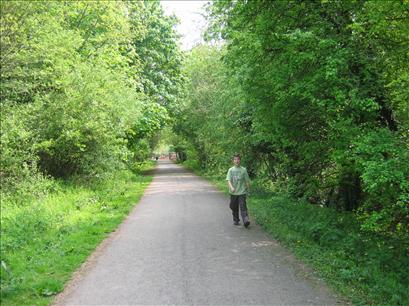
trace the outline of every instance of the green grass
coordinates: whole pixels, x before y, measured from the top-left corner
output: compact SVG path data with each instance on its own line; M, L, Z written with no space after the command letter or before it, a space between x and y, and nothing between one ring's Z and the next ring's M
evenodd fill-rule
M59 183L56 190L43 198L25 205L12 205L8 203L2 203L1 226L1 258L3 265L1 269L1 305L48 305L52 300L53 296L62 290L65 284L75 270L80 266L96 247L110 232L114 231L124 218L138 201L153 177L138 175L129 171L120 171L107 180L87 186L70 183Z
M365 232L361 230L359 222L353 214L315 205L257 187L257 182L253 182L253 191L248 200L248 206L251 216L274 238L293 252L297 257L310 266L337 292L356 305L409 305L409 242L396 240ZM227 189L224 177L207 175L194 169L197 174L205 176L216 185L219 189L227 194Z
M255 197L249 202L250 210L259 224L263 226L270 234L291 249L300 258L315 268L319 273L330 285L349 299L355 304L364 305L409 305L409 260L404 242L387 240L380 236L362 232L353 214L339 212L282 196L274 195L269 198Z

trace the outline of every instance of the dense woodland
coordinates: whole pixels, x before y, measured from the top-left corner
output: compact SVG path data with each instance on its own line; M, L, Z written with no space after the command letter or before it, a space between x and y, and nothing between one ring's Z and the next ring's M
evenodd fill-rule
M207 5L208 27L205 34L206 42L187 52L180 51L175 17L165 15L158 1L1 1L1 166L0 173L2 206L11 217L13 209L37 205L41 199L56 191L59 182L82 184L109 179L111 174L121 169L135 169L152 154L159 141L169 142L185 165L223 179L234 152L239 153L253 180L253 188L302 200L333 213L350 212L358 224L357 231L371 235L380 241L394 241L391 257L408 259L409 227L409 2L405 0L386 1L217 1ZM11 266L12 254L22 247L11 236L18 220L2 216L2 268ZM404 304L403 289L392 303ZM402 284L409 281L403 272L398 281Z
M165 16L159 1L1 1L1 144L0 148L1 162L1 305L46 305L51 297L62 290L64 284L106 234L115 228L141 195L149 180L131 173L141 169L141 163L149 157L158 139L157 134L164 126L169 125L178 113L177 101L182 91L182 53L179 48L178 35L175 31L176 17Z
M54 2L23 2L14 1L2 3L1 54L2 151L1 170L2 187L5 192L29 195L43 190L43 181L52 178L67 179L73 177L94 178L122 166L146 159L150 154L150 148L154 146L156 132L170 122L170 117L177 114L176 101L181 91L181 63L182 55L178 47L177 36L173 28L176 22L175 17L165 17L159 2L104 1Z
M409 3L404 1L251 1L247 2L224 1L214 3L209 7L211 26L207 34L210 41L224 40L222 46L200 46L191 51L185 66L188 77L185 118L176 125L176 130L186 138L201 167L212 171L224 173L233 152L241 152L252 177L262 178L267 186L288 192L294 196L306 198L310 203L356 212L362 220L363 227L369 231L409 238L409 228L409 51Z

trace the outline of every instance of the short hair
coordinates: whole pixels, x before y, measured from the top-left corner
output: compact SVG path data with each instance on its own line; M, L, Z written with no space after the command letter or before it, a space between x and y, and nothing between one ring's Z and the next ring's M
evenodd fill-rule
M241 159L241 157L239 153L235 153L233 156L233 160L234 158L238 158Z

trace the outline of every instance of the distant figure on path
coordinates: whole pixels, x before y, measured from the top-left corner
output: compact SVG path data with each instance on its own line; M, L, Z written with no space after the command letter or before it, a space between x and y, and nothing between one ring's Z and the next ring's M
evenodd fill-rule
M246 195L250 188L250 180L246 168L240 166L241 158L240 154L235 154L233 157L234 166L228 170L226 178L228 185L230 196L230 207L232 211L234 225L240 225L239 212L239 208L240 210L243 223L246 228L250 225L247 209L246 202Z

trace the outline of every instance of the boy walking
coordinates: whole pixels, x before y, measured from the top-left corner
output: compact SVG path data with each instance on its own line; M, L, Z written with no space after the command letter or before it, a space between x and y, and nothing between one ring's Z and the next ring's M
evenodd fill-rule
M234 166L229 169L227 173L226 180L228 184L230 196L230 207L232 211L234 225L240 225L239 210L240 210L243 223L246 228L250 225L247 209L246 202L246 195L249 190L250 186L250 180L246 168L240 166L241 158L239 154L235 154L233 157Z

